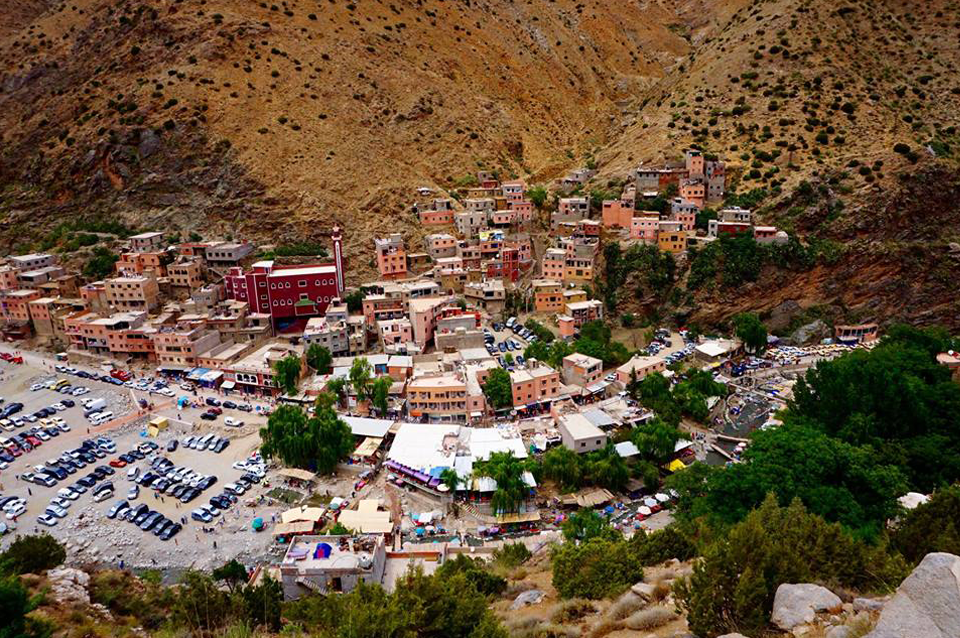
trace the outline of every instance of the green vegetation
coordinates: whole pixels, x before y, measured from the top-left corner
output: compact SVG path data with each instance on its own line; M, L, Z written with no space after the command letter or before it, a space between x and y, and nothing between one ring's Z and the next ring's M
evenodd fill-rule
M371 638L375 636L392 637L442 638L454 636L466 638L507 638L507 634L488 607L488 597L476 587L476 571L460 559L472 562L470 558L462 557L449 563L458 565L429 576L424 575L421 570L412 571L399 579L394 592L388 594L379 586L362 585L348 594L332 596L309 596L284 606L284 618L298 626L308 628L310 635L320 638Z
M291 354L275 362L273 366L274 378L277 387L281 388L285 394L292 396L296 394L298 388L301 372L301 360L297 355Z
M536 335L539 341L549 343L553 341L555 337L552 331L547 328L534 319L528 319L523 326L525 327Z
M96 280L102 279L112 273L114 269L114 264L119 260L119 256L107 249L102 247L96 247L90 259L84 264L82 272L84 276L89 279Z
M322 244L317 242L303 241L278 245L271 250L261 252L259 256L262 259L272 259L276 257L309 256L324 259L328 257L328 252L326 247Z
M960 480L960 437L955 436L960 429L960 386L951 381L949 371L936 362L936 354L958 346L943 330L893 326L879 345L871 351L857 350L831 361L820 362L797 384L785 421L812 428L854 446L869 446L878 463L897 467L911 489L924 493Z
M325 374L329 373L331 366L333 357L328 348L316 343L310 344L306 352L306 360L309 366L313 368L318 374Z
M593 485L615 491L623 491L630 477L630 469L616 451L612 443L603 448L586 454L578 454L563 446L553 448L544 455L541 468L544 478L555 481L562 491L574 491L586 485Z
M627 386L627 391L642 404L655 412L660 420L668 426L675 428L680 424L682 415L686 415L698 421L705 421L709 415L707 399L713 396L724 397L728 391L724 385L713 380L711 373L701 370L691 370L683 380L674 385L660 373L648 374L641 382L634 379Z
M332 473L339 462L348 457L355 447L351 429L337 414L332 406L334 399L332 395L322 395L318 400L314 415L309 417L299 406L280 405L270 416L266 427L261 428L262 452L265 457L278 458L286 465L294 467L312 469L321 474Z
M675 587L678 605L686 613L690 629L698 635L713 636L729 632L745 632L753 636L767 625L777 587L783 583L815 582L865 591L886 591L896 586L905 574L905 564L899 556L891 555L884 544L873 546L848 536L840 525L827 523L823 518L807 512L797 499L787 507L779 506L772 495L725 536L710 544L703 553L704 560L695 563L692 576Z
M574 351L602 360L605 367L618 366L626 362L630 357L630 353L621 342L612 341L610 328L601 321L588 321L581 326L579 336L573 345Z
M359 357L354 359L349 372L349 378L359 403L370 398L369 394L373 370L371 365L365 357Z
M552 556L553 564L552 583L562 598L575 598L597 599L615 596L643 578L643 569L638 556L632 549L629 542L620 537L611 538L608 534L601 534L578 544L569 542L554 548Z
M919 562L928 552L946 552L960 555L960 485L954 485L934 493L929 501L908 512L899 523L892 537L892 544L909 561L914 564Z
M362 309L362 304L364 296L363 291L358 290L346 295L344 300L350 313L359 313Z
M30 535L18 536L0 556L0 573L16 575L31 573L38 574L62 564L66 558L66 552L64 546L48 534L44 533L39 535Z
M486 399L494 410L499 410L508 408L513 406L512 384L508 370L498 367L490 371L484 384L482 389Z
M561 528L564 538L568 541L578 541L583 542L600 537L617 540L621 534L611 527L607 518L590 509L580 509L562 523Z
M497 486L491 498L491 509L498 514L517 512L529 494L530 489L523 480L523 474L528 471L533 472L537 470L535 461L528 459L518 459L510 452L493 452L486 461L475 463L473 472L475 476L492 478L496 482Z
M534 205L538 210L542 210L547 200L548 194L547 190L542 186L537 186L530 188L527 192L527 197Z
M392 377L387 376L379 376L372 384L369 392L371 402L381 416L386 416L388 409L389 391L393 383Z
M608 311L614 312L622 294L630 296L631 292L624 287L635 272L642 275L633 294L642 297L652 294L664 299L676 277L676 262L670 253L662 252L655 246L639 244L631 246L626 252L622 252L619 243L611 242L604 247L604 264L603 277L595 282L597 290L603 298Z
M765 351L767 344L767 329L756 314L752 313L740 313L733 318L733 322L736 336L743 341L746 350L752 354L759 355Z

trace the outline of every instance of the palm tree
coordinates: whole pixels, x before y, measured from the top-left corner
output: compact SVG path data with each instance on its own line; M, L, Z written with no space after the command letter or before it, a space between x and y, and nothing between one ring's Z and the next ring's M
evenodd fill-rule
M452 495L460 485L460 478L454 469L450 468L445 468L440 475L440 479L449 489Z

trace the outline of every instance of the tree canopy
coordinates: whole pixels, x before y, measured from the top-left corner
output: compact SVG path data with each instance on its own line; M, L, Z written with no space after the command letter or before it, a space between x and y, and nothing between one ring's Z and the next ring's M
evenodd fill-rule
M758 355L763 353L767 345L767 329L756 314L752 313L740 313L733 318L733 322L736 336L742 340L747 351Z
M945 552L960 555L960 485L954 485L935 492L929 501L906 513L899 522L892 537L893 545L912 563L917 563L929 552Z
M361 402L369 398L370 382L373 374L373 370L368 360L364 357L358 357L353 360L349 373L350 382L357 397L357 401Z
M320 374L327 374L330 370L333 357L329 350L325 347L317 343L309 344L306 354L307 363Z
M497 410L507 408L513 406L512 383L509 373L505 369L497 367L491 370L482 388L484 396L493 409Z
M952 381L948 370L936 362L936 354L952 346L953 342L945 332L935 329L922 330L902 326L892 328L874 350L856 350L829 361L821 361L797 382L785 421L800 422L853 445L870 445L882 463L899 466L912 489L925 493L960 480L960 386Z
M295 395L298 387L301 371L301 361L298 356L291 354L275 362L273 367L274 371L275 384L287 395Z
M495 452L490 454L488 460L476 462L473 469L475 476L492 478L496 483L496 489L491 498L491 508L497 514L517 512L530 493L530 489L523 480L523 473L533 470L535 465L533 461L516 458L512 452Z
M381 416L386 416L388 409L389 391L394 382L390 376L380 376L372 383L370 391L370 396L372 404L377 410Z
M314 415L310 417L298 406L280 405L268 418L267 426L260 430L262 445L261 450L264 456L278 458L287 465L300 468L315 469L318 473L327 474L333 471L339 462L349 456L355 447L351 428L335 413L330 401L318 402Z

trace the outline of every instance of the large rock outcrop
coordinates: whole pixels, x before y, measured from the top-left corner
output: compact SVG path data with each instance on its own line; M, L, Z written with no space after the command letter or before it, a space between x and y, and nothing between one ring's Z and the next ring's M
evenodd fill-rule
M826 588L812 584L785 584L780 585L776 591L771 619L779 627L788 631L799 625L814 622L817 613L843 605L841 599Z
M892 599L884 607L877 625L865 638L957 638L960 634L960 557L946 553L929 553L903 582Z

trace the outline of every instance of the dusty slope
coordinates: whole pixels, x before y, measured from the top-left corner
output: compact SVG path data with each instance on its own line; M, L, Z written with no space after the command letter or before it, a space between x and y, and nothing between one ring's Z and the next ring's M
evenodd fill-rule
M370 234L409 224L408 206L416 184L439 184L475 171L480 163L508 174L551 176L572 163L568 155L605 144L616 104L658 81L690 44L667 26L680 20L664 3L645 3L641 16L635 5L606 0L595 3L484 0L480 2L411 1L238 3L224 0L163 0L151 3L83 0L55 7L1 42L0 50L6 70L0 102L6 210L21 208L53 219L100 209L145 222L166 219L189 228L231 220L243 231L267 235L292 231L315 234L336 220L347 226L348 252L356 256L369 247ZM234 194L244 196L243 216L207 214L209 204ZM134 129L159 128L160 143L146 158ZM197 180L191 159L229 167L200 177L200 192L180 186Z

